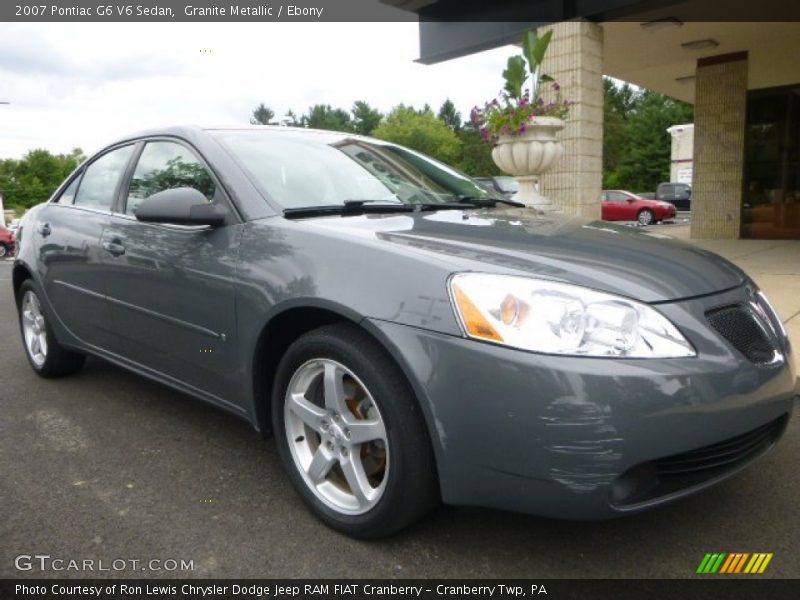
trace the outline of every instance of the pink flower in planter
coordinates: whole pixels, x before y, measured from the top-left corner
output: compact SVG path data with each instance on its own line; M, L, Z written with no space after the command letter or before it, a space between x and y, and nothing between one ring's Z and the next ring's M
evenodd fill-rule
M512 57L509 61L509 68L502 73L507 82L505 88L499 91L496 97L484 103L482 110L474 110L474 128L479 128L483 138L489 141L496 141L498 136L514 136L521 135L532 129L535 116L567 119L570 103L561 98L561 86L550 77L541 75L538 68L542 62L539 58L532 62L530 57L543 56L550 39L550 35L540 38L528 31L526 39L529 47L527 64L524 56ZM555 96L553 100L544 97L537 92L544 86L546 81L550 84L545 95ZM531 43L539 49L531 55ZM520 74L519 64L523 65L525 72ZM530 78L532 87L525 87ZM526 76L520 81L520 75ZM513 61L517 63L514 68Z

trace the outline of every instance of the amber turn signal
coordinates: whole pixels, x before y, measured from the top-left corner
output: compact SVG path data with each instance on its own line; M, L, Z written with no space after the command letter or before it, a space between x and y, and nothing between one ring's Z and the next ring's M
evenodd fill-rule
M474 337L495 341L502 342L503 338L486 319L479 310L459 287L458 285L453 285L454 297L464 326L468 334Z

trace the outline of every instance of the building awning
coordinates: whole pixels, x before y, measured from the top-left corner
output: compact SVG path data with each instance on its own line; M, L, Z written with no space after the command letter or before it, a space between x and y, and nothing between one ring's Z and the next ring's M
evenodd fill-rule
M800 2L781 0L726 0L580 0L379 0L401 9L414 12L419 17L420 45L419 63L431 64L513 43L519 43L523 32L533 27L571 19L586 19L601 24L604 31L603 73L688 102L694 102L694 78L697 61L713 56L747 52L749 61L748 90L798 83L796 58L800 53Z

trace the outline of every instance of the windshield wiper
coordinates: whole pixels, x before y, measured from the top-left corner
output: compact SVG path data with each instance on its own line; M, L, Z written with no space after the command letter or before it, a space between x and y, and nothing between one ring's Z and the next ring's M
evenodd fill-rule
M286 218L299 218L313 216L320 216L333 214L348 215L355 215L369 213L374 214L400 212L411 212L415 209L413 205L397 202L378 200L347 200L343 204L311 206L284 209L283 213Z
M313 206L284 209L283 213L286 218L297 218L330 215L347 215L374 214L404 212L415 212L443 210L460 210L476 208L477 204L470 202L441 202L419 203L387 202L382 200L348 200L342 204Z
M482 197L466 195L459 195L457 198L459 202L464 202L472 204L473 206L488 205L493 206L498 203L516 207L526 207L523 203L503 198L487 197Z
M471 203L463 202L433 202L429 203L419 203L411 205L418 211L445 210L456 210L473 209L477 206Z
M346 200L342 203L346 207L360 207L366 205L389 205L394 206L407 204L396 198L392 198L390 199L368 199Z
M405 207L409 210L419 211L440 210L467 209L475 208L476 204L467 202L403 202L399 200L387 203L385 200L349 200L344 202L344 206L349 210L354 209L360 209L366 206L370 209L379 207L389 209Z

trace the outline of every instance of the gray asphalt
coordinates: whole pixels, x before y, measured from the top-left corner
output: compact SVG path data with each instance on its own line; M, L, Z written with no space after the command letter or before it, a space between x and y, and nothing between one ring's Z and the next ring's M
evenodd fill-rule
M1 261L0 268L0 474L0 577L41 576L41 572L17 572L13 559L20 554L44 554L65 559L126 560L181 559L194 561L192 572L134 571L95 573L60 572L69 576L307 577L691 577L706 552L774 552L765 577L800 577L800 481L797 464L800 430L796 415L779 447L743 473L709 491L679 503L641 515L599 523L566 522L486 510L443 507L422 522L392 538L376 542L353 541L325 528L307 511L284 477L272 440L263 441L244 421L97 359L90 359L81 374L60 380L41 380L29 369L20 344L10 280L11 261Z

